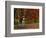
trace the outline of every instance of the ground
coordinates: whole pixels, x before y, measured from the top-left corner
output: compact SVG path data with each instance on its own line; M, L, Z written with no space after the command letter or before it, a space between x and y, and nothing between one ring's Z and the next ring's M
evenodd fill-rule
M38 23L34 23L32 24L28 24L22 25L18 26L20 25L16 25L15 24L14 29L38 29L39 28L39 24Z

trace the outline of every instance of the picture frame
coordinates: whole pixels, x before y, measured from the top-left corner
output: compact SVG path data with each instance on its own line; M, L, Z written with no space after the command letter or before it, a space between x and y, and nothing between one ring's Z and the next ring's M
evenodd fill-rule
M5 35L6 37L16 37L16 36L32 36L32 35L44 35L45 34L45 31L44 30L45 30L44 28L46 27L44 25L45 22L44 22L45 21L44 18L46 17L44 15L45 15L45 4L44 3L36 3L36 2L19 2L19 1L5 1ZM34 19L33 20L31 19L29 20L30 16L27 14L34 15L34 13L36 14L36 16L38 16L38 20L39 22L36 21L36 22L33 21ZM27 18L28 20L27 21L19 20L19 23L17 23L17 21L16 21L16 16L18 15L18 12L20 14L19 17L20 19L23 19L23 18L20 18L24 16L25 17L25 20ZM25 12L26 14L24 15L24 11L27 10L27 12ZM33 24L27 25L27 24L32 23ZM24 10L23 12L22 12L22 10ZM21 14L21 12L23 13L23 14ZM23 15L23 16L20 16L20 15ZM23 27L23 25L26 25ZM19 11L17 11L19 9ZM38 23L37 25L36 23ZM20 11L21 10L21 12ZM29 11L30 10L30 12ZM31 11L33 11L31 12ZM28 15L26 16L26 15ZM23 23L23 22L25 22ZM17 12L16 11L17 11ZM35 11L35 12L34 12ZM28 12L28 13L27 12ZM31 14L30 13L31 13ZM32 13L33 13L33 14ZM37 13L37 14L36 13ZM17 15L16 15L17 14ZM29 18L28 17L29 17ZM32 20L32 21L31 21ZM15 22L14 21L15 21ZM33 21L33 22L32 21ZM21 23L21 24L20 23ZM35 24L34 23L35 23ZM19 25L20 24L20 25ZM17 25L18 25L18 26ZM33 27L34 26L34 27Z

